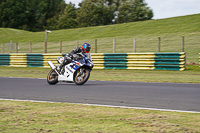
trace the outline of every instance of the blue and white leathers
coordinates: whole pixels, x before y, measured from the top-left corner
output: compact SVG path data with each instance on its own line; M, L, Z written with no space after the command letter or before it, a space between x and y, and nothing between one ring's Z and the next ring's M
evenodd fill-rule
M82 85L82 82L84 82L83 84L88 80L88 75L90 75L90 71L91 71L93 67L93 63L91 59L91 56L87 54L77 54L80 56L78 56L79 58L72 60L72 62L64 66L62 70L58 73L54 65L50 60L48 63L53 70L57 73L58 77L58 82L74 82L79 85L81 85ZM63 59L62 57L60 58L58 58L58 62L61 63ZM86 77L87 79L85 79ZM83 80L87 80L85 81ZM80 81L80 84L79 83Z

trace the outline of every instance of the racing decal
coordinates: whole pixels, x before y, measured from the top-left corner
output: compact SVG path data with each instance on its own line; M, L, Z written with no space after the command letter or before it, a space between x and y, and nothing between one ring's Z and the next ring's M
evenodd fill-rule
M70 71L72 74L73 72L70 68L69 69L67 65L66 68L66 69Z

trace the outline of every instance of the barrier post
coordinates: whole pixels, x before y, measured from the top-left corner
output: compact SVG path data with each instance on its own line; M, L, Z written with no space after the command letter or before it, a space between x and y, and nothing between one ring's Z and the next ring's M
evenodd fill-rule
M4 42L2 45L2 53L4 53Z
M95 53L97 53L97 39L95 39Z
M60 41L60 53L62 53L62 41Z
M16 42L16 53L18 53L18 42Z
M47 43L48 37L48 33L52 33L51 32L50 30L45 30L45 36L44 49L44 53L47 53Z
M134 38L133 43L133 52L136 53L136 38Z
M12 52L12 43L13 43L11 39L10 41L10 45L9 48L11 54Z
M158 52L160 52L160 47L161 39L162 38L158 37Z
M182 52L184 52L184 44L185 40L184 42L184 36L182 36Z
M47 42L44 42L44 53L47 53Z
M32 53L32 42L30 42L29 47L29 53Z
M113 53L117 52L116 51L116 39L113 39Z

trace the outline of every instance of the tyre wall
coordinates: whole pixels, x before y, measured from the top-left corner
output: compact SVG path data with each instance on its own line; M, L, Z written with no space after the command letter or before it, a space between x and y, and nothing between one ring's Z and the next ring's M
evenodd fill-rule
M181 71L186 69L186 54L185 52L182 52L178 53L91 53L92 59L94 63L94 69L137 69L156 70L179 70ZM39 67L50 68L48 64L49 59L50 60L55 64L57 64L57 57L61 57L65 55L66 54L56 53L43 54L29 53L30 54L22 53L19 53L15 54L0 54L0 66L24 67ZM200 61L200 56L199 59Z

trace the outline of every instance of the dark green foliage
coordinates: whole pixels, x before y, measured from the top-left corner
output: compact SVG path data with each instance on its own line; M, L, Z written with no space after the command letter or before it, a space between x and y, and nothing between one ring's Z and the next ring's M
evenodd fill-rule
M64 2L64 0L18 0L5 0L0 3L0 27L5 27L21 29L25 30L36 31L44 30L44 28L47 24L47 20L50 19L59 13L62 9Z
M118 10L118 13L116 21L118 23L124 23L138 21L148 20L152 18L153 16L153 12L149 7L148 8L146 3L144 3L144 0L121 0L120 3Z
M110 6L105 3L108 3L104 0L84 0L80 5L80 7L77 12L77 19L79 27L97 26L101 25L105 25L112 24L112 20L114 19L114 10L113 6L110 5Z
M59 14L54 16L54 17L47 20L47 27L46 29L54 30L59 29L64 29L75 28L77 27L76 14L76 8L74 4L70 3L71 4L66 4L64 10Z
M115 23L124 23L136 21L149 20L154 16L152 11L143 0L84 0L80 3L78 9L73 3L66 4L64 0L0 0L0 27L21 29L25 30L34 31L40 31L48 29L52 30L61 29L66 29L80 27L87 27L92 26L107 25Z
M59 29L65 29L72 28L76 28L77 26L76 13L76 9L74 4L70 3L71 4L67 4L66 6L63 14L59 16Z

